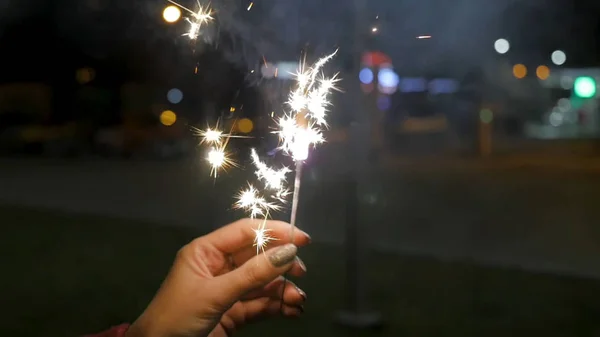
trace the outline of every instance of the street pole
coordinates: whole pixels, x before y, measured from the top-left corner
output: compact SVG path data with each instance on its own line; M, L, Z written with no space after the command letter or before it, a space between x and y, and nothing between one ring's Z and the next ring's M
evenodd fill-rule
M354 0L355 12L355 31L354 60L351 71L350 87L347 97L353 101L354 115L350 127L347 158L349 166L353 168L346 176L346 234L345 238L347 294L345 309L337 313L336 320L339 324L353 328L371 328L380 326L382 321L379 313L370 311L368 303L368 288L366 284L366 277L367 253L365 248L367 244L365 229L369 227L365 225L362 209L364 190L369 186L371 174L369 164L369 154L372 150L371 119L370 109L366 107L366 99L361 91L359 82L356 78L360 70L362 54L365 50L366 25L364 16L366 4L366 0Z

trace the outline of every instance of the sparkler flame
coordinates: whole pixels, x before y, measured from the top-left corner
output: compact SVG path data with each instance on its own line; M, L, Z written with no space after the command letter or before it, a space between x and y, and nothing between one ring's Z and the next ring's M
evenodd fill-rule
M213 20L212 11L209 6L203 7L199 0L197 0L198 10L194 11L172 0L166 0L173 4L190 13L192 17L186 17L185 19L190 25L188 32L183 35L188 36L191 40L195 40L199 37L201 26Z
M263 181L266 188L274 192L277 199L281 200L289 193L285 185L286 181L286 175L292 171L289 168L285 167L277 170L270 167L265 163L261 161L258 155L254 149L251 150L251 155L253 162L257 169L255 173L259 180Z
M322 68L338 52L337 51L317 61L313 66L306 69L304 63L301 64L296 75L297 87L290 93L288 103L290 111L286 113L277 121L278 127L277 133L281 141L280 149L293 158L296 163L296 174L294 185L290 223L292 239L295 225L298 203L303 159L307 159L310 147L325 141L322 132L327 126L326 117L330 103L328 97L332 90L336 90L335 84L338 80L336 75L331 78L326 78L320 74ZM286 167L275 169L268 166L265 162L261 161L254 148L250 153L256 169L255 173L259 181L264 183L265 191L274 192L278 202L284 201L281 194L287 194L286 175L292 171ZM235 207L247 211L252 219L258 216L263 217L266 221L271 211L280 209L279 203L270 202L253 186L249 184L248 188L239 192ZM265 246L273 239L263 225L254 230L255 234L255 239L254 243L257 248L257 254L264 250ZM211 139L206 131L204 139ZM213 139L219 139L217 134Z
M247 189L243 190L239 192L235 206L237 208L245 210L249 213L250 218L256 218L257 216L261 216L268 219L269 212L272 210L279 210L280 206L275 203L267 201L259 192L255 187L249 184Z
M331 103L328 98L332 90L337 90L335 84L338 80L337 74L329 79L320 74L324 65L336 55L337 51L319 60L311 67L306 68L304 61L300 66L298 71L295 75L297 84L296 89L291 92L287 103L292 110L279 119L278 124L279 128L278 132L281 142L281 148L296 161L301 161L307 159L310 146L325 142L321 130L327 127L326 116L328 111L328 107Z
M256 255L260 254L260 251L264 253L265 249L270 242L277 240L278 239L270 235L271 229L266 228L266 219L261 222L257 229L253 229L255 234L254 245L256 248Z

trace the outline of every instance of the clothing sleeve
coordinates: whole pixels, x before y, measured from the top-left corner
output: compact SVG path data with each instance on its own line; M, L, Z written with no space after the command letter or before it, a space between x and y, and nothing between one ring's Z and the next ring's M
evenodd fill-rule
M129 327L129 324L123 324L118 326L112 327L112 328L101 333L88 335L82 337L123 337Z

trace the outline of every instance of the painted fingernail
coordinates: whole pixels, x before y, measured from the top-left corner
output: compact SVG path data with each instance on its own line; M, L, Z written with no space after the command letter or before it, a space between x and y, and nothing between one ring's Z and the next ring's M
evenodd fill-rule
M297 247L293 244L287 244L280 247L270 252L269 259L272 265L278 268L290 263L295 259L297 251Z
M304 310L304 306L300 305L302 306L298 306L299 311L302 313L304 313L305 309Z
M307 238L310 244L311 241L312 243L312 240L311 236L307 233L303 231L302 232Z
M298 288L296 288L298 292L303 299L305 302L307 298L307 297L306 293L304 291L297 287Z
M296 261L302 270L305 272L307 271L307 269L304 263L300 258L296 256Z

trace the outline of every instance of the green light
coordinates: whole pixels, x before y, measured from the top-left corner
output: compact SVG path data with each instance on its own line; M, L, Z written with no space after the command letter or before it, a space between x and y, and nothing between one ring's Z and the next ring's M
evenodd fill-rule
M493 120L493 112L489 109L484 109L480 111L480 119L482 123L488 124L492 122Z
M591 98L595 96L597 88L596 83L594 79L590 77L578 77L574 82L574 92L576 96L583 98Z

